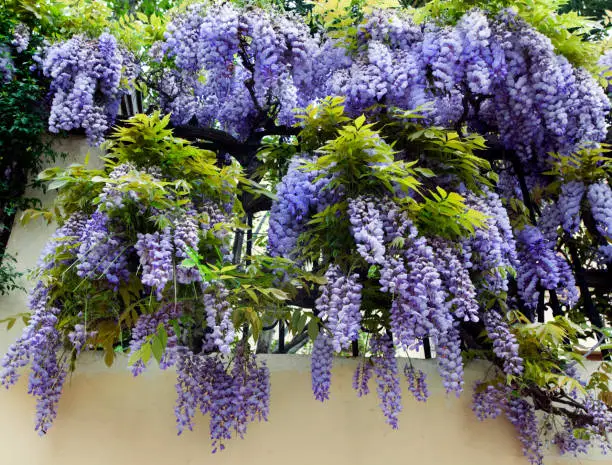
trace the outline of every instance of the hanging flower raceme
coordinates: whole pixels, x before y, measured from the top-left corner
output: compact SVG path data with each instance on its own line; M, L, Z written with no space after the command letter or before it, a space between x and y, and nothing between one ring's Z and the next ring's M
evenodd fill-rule
M536 227L528 226L521 231L517 236L519 243L519 263L517 281L519 293L526 306L533 308L537 307L540 289L556 290L564 302L571 306L578 300L578 294L573 274L566 260L554 250L554 243L547 241Z
M572 181L562 185L558 203L561 210L562 222L563 230L570 234L575 234L578 230L581 220L580 216L581 204L585 191L585 187L582 182Z
M46 50L42 64L42 69L45 76L51 78L51 90L53 98L49 123L49 131L55 132L80 128L84 128L90 142L97 145L101 143L106 132L114 123L122 96L127 94L130 89L125 85L135 79L136 67L128 53L121 49L112 35L103 32L97 40L89 40L83 36L75 36L65 42L52 45Z
M362 286L358 282L358 275L344 276L337 266L330 266L325 275L327 282L321 289L321 294L314 304L319 316L331 333L331 343L336 353L347 348L351 342L357 340L360 328L361 316L360 307Z

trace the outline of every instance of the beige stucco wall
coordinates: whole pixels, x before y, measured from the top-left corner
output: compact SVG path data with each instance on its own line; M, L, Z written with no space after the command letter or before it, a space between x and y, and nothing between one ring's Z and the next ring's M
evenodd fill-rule
M372 395L359 399L351 388L351 378L356 363L352 360L337 360L334 368L331 399L323 405L311 396L308 358L298 356L265 356L272 373L271 411L269 422L252 424L245 439L230 442L225 452L211 455L206 418L198 418L196 430L177 437L173 410L175 398L173 373L151 369L139 378L133 378L127 369L124 357L108 370L96 354L86 357L65 387L56 423L47 436L41 439L34 431L34 401L26 392L25 379L9 391L0 391L0 465L198 465L202 464L221 465L313 465L403 465L415 463L421 465L525 465L515 433L505 419L478 422L470 409L470 395L448 398L444 393L435 370L435 361L415 360L416 364L427 372L430 383L431 398L425 405L410 398L404 385L404 410L400 418L400 430L394 431L386 425L377 404L375 385L371 383ZM9 242L9 251L18 256L20 269L32 268L53 227L32 222L28 227L16 226ZM0 298L0 318L25 310L23 293ZM612 464L612 460L594 454L587 459L559 458L554 453L546 458L546 465L573 463ZM82 140L74 138L63 142L63 149L73 154L67 162L80 160L88 150ZM4 353L9 344L17 337L21 328L17 325L10 333L0 329L0 352ZM482 376L484 365L472 364L466 370L467 385Z

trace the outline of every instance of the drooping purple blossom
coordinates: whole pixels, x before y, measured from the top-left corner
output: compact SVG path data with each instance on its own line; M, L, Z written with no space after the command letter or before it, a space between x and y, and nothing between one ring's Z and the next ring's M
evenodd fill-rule
M141 279L142 283L152 288L156 294L157 300L161 300L163 295L163 291L167 283L171 281L173 277L173 254L172 236L170 228L166 228L161 232L157 232L146 234L138 233L138 239L134 247L140 259L140 263L142 270L142 275Z
M174 224L173 239L177 257L176 276L177 282L181 284L189 284L201 281L201 277L197 269L193 267L187 267L181 266L181 260L189 257L188 253L189 249L197 252L198 248L200 228L196 221L193 217L192 212L189 212Z
M80 324L75 324L73 330L68 333L68 338L73 345L75 351L77 356L80 354L87 341L88 340L96 336L98 332L96 331L88 331L86 325L87 324L82 324L78 323Z
M476 291L472 282L465 264L459 259L460 253L456 253L449 244L441 240L432 241L432 246L434 249L434 262L441 278L444 289L450 294L451 298L448 302L454 313L455 318L465 321L477 322L479 319L479 310L478 303L476 299Z
M128 247L119 236L113 234L109 228L110 219L105 213L95 212L84 226L82 238L77 257L77 276L91 280L98 280L104 277L110 285L117 289L120 282L129 279L129 272L127 268L127 251Z
M612 241L612 190L609 184L602 181L597 183L592 184L588 187L587 196L590 206L592 215L595 220L597 229L602 236Z
M463 363L461 353L461 341L458 322L455 322L446 332L438 334L436 341L436 356L438 363L438 370L442 378L443 384L447 393L454 392L457 397L462 393L464 381L463 378Z
M493 308L486 311L483 318L488 336L493 343L493 353L503 361L504 372L509 375L520 376L523 371L523 360L519 355L519 345L516 336L511 332L509 324L501 313L496 309Z
M69 40L52 45L46 51L42 65L43 74L51 79L51 91L53 98L49 123L49 131L55 132L80 128L84 129L90 142L97 145L102 142L104 133L111 127L118 112L120 100L129 90L122 82L130 82L136 74L136 69L128 54L119 48L115 38L107 33L103 33L97 40L91 41L80 35L76 35Z
M61 265L71 265L76 258L85 229L89 219L86 215L79 212L74 214L66 220L66 222L54 232L49 240L45 245L38 260L37 265L41 271L48 270ZM62 255L62 260L58 261L55 255ZM72 259L65 259L66 255L72 256Z
M331 379L331 372L333 360L333 348L331 340L324 332L320 332L314 342L311 360L311 373L313 394L316 399L322 402L329 399L329 394Z
M10 48L1 43L0 48L0 83L4 84L12 80L14 73L15 69L13 60L11 54Z
M22 23L18 23L13 29L13 37L11 43L19 54L26 50L28 46L30 41L31 33L29 29L26 25Z
M238 351L231 370L227 371L222 359L215 355L194 354L182 346L178 351L176 392L177 400L175 411L179 435L186 428L191 430L193 426L193 418L198 410L210 416L210 436L214 453L225 448L224 442L235 436L243 437L248 423L257 420L267 420L269 409L269 371L264 364L258 366L253 355Z
M220 282L213 284L205 283L202 285L203 295L203 301L205 310L207 327L208 331L205 335L204 340L204 350L211 351L215 349L224 354L230 353L231 349L230 345L233 341L235 336L235 332L232 320L232 307L228 300L229 290Z
M533 406L524 399L513 395L509 395L507 401L505 412L506 416L516 429L523 447L523 452L531 464L536 465L541 465L543 460L542 448L542 444L539 438L538 420Z
M361 290L362 286L358 281L359 276L357 274L346 276L342 274L338 266L330 265L325 275L327 283L321 286L321 294L314 304L319 316L324 322L331 334L331 343L335 352L339 352L349 346L352 341L356 340L360 329L361 315L360 309L361 301Z
M497 417L503 412L516 429L523 447L523 453L532 465L542 465L542 445L539 434L538 421L533 406L513 392L511 388L505 385L488 385L484 388L479 382L475 386L473 401L473 409L480 420Z
M348 213L353 236L357 245L357 250L362 257L370 264L380 264L384 263L385 257L384 234L383 223L380 212L377 208L374 198L363 198L349 199Z
M422 370L418 370L413 367L410 364L406 364L404 368L404 374L406 379L408 383L408 389L413 395L417 401L425 402L429 398L429 393L426 380L426 374Z
M468 193L466 197L466 203L469 207L479 211L487 216L485 228L476 228L474 235L463 240L462 245L467 266L476 271L482 272L484 276L483 288L495 293L507 291L508 281L504 270L515 266L517 258L516 244L506 209L504 208L498 195L486 188L484 195L480 196Z
M563 215L559 207L556 203L547 203L542 207L540 216L536 225L541 232L545 239L552 243L556 243L558 238L558 229L562 222Z
M181 304L173 303L162 305L156 312L149 314L144 314L139 317L131 331L130 349L130 353L134 353L141 349L143 345L151 342L151 337L158 335L161 328L166 332L167 338L167 342L161 359L159 363L160 367L164 369L174 365L177 359L177 350L178 336L171 322L181 316L182 308ZM137 376L143 372L147 368L141 357L131 367L132 375Z
M370 349L372 353L371 360L373 364L376 377L377 391L380 402L380 406L386 418L386 422L394 429L398 429L398 416L402 409L401 396L401 390L394 347L392 338L385 334L383 335L373 335L370 342Z
M410 242L401 257L390 256L381 268L380 277L381 291L393 294L393 301L391 306L390 325L395 344L399 347L405 349L417 347L423 338L446 332L452 324L452 317L445 302L446 296L442 288L442 281L434 263L434 252L422 237Z
M369 386L369 381L371 378L373 371L373 365L370 359L364 359L359 362L354 373L352 385L354 390L357 392L358 397L361 397L365 395L368 395L370 391Z
M570 234L575 234L578 230L580 223L580 210L581 204L585 191L584 183L577 181L570 181L562 185L558 203L562 218L562 229Z
M331 190L326 188L329 182L327 178L316 179L321 173L304 169L305 160L298 157L293 159L285 176L277 186L277 196L278 200L273 203L270 213L270 224L268 234L268 250L271 255L289 258L295 258L299 235L305 232L310 215L321 211L333 202L335 196Z
M519 263L517 271L517 283L520 297L528 308L536 308L538 300L539 286L544 289L557 291L562 301L571 307L578 299L578 294L574 277L566 260L554 250L554 243L547 241L539 230L532 226L526 226L517 236L519 244Z

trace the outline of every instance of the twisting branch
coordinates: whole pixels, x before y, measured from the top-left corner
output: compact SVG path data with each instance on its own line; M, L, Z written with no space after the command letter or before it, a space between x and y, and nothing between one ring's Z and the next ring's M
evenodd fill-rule
M566 233L566 241L573 266L577 285L578 285L584 305L585 313L591 324L597 328L603 328L603 322L601 316L595 307L592 298L588 285L585 280L584 271L580 257L574 240ZM609 359L610 354L608 351L602 351L602 355Z
M201 148L224 151L236 157L241 156L245 150L245 144L226 132L221 130L208 127L190 126L178 126L173 129L174 134L179 137L188 140L196 145L202 144L204 141L209 145Z

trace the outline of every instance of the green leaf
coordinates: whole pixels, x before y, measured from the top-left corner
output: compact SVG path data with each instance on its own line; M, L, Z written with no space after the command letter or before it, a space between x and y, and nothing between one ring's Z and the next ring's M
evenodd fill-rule
M158 327L157 335L161 343L164 348L167 346L168 336L167 332L163 324L161 322Z
M309 321L308 326L308 333L311 340L314 341L318 335L319 333L319 326L317 320L313 318Z
M128 364L129 366L133 366L139 360L142 358L142 345L141 348L135 351L131 352L128 360Z
M285 292L279 289L275 288L268 288L267 291L271 294L278 300L282 301L287 300L289 299L289 295Z
M377 275L378 267L375 265L371 265L368 270L367 276L371 279L376 277Z
M152 339L150 346L154 357L157 361L159 363L160 363L163 356L164 348L161 341L160 341L159 337L155 336Z
M141 352L141 359L145 365L149 362L152 354L152 348L150 343L144 343L140 350Z
M114 362L115 357L115 353L114 350L105 350L104 359L105 364L107 367L111 367Z
M47 187L50 190L54 190L59 189L64 186L68 184L69 181L65 179L58 179L49 183Z
M257 295L253 290L249 288L245 288L244 290L257 305L259 303L259 299Z

